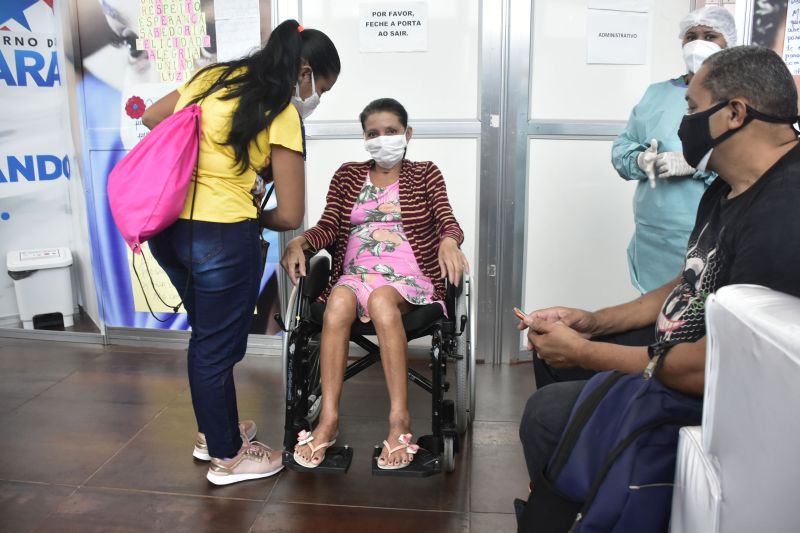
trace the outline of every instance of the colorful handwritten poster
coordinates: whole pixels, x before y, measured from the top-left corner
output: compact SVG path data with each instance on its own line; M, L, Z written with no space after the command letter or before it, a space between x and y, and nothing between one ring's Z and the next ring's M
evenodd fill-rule
M800 0L789 0L786 22L786 28L784 40L783 58L792 74L796 76L800 75Z
M196 61L201 57L201 48L211 47L211 38L207 31L206 19L199 0L140 0L139 37L136 41L136 49L146 51L148 60L154 63L162 82L175 82L182 83L187 80L187 74L194 70Z

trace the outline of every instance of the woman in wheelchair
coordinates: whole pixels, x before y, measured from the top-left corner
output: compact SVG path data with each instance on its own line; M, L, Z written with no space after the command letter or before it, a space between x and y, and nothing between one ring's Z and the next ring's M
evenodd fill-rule
M332 256L331 280L319 300L327 302L322 325L320 353L322 404L319 422L313 433L301 432L294 453L295 462L312 469L322 463L327 448L335 443L338 433L339 405L347 360L351 326L356 319L365 322L372 321L377 334L390 401L388 432L378 463L381 469L404 469L412 460L418 448L412 443L411 420L407 403L407 342L401 316L416 306L438 303L444 307L445 276L456 286L469 266L459 247L464 237L450 206L442 173L432 162L414 162L405 159L406 145L413 138L406 109L394 99L386 98L372 101L360 114L366 149L372 157L368 162L343 164L332 177L322 217L316 225L288 243L281 262L293 283L305 275L305 253L328 249Z

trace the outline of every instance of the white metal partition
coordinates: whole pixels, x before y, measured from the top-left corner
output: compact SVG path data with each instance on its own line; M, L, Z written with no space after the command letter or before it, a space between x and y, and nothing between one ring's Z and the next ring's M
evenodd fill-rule
M513 133L517 142L513 172L517 188L525 190L526 203L524 207L525 247L522 299L527 311L554 305L563 305L592 309L623 302L637 295L629 280L625 249L633 232L632 198L636 184L619 179L610 162L611 142L622 129L632 108L639 100L649 84L678 76L685 71L681 57L678 23L695 5L690 0L659 0L650 4L647 62L643 65L589 65L586 60L588 0L533 0L528 7L526 2L511 2L512 17L531 21L529 29L511 27L521 33L513 42L529 52L530 64L510 73L509 87L515 87L514 78L523 77L528 83L525 95L515 92L510 96L528 109L525 136L518 122ZM503 332L504 350L516 357L522 353L512 347L522 345L519 333L506 327Z

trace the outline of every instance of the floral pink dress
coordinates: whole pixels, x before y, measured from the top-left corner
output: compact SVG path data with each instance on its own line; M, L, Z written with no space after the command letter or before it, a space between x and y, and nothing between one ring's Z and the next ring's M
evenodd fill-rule
M384 188L379 188L373 185L368 174L365 184L357 198L351 214L351 228L342 274L334 287L345 286L352 290L357 298L357 314L362 323L370 320L367 303L372 291L386 285L393 286L410 304L423 305L433 303L434 288L431 280L422 273L403 229L399 199L399 180ZM443 302L437 301L444 308Z

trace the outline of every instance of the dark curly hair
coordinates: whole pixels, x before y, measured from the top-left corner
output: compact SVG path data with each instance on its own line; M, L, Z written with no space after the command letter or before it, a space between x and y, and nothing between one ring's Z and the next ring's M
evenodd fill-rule
M365 121L372 114L384 111L394 113L399 119L404 129L407 128L408 122L408 114L405 108L397 100L390 98L382 98L374 100L367 105L360 114L359 118L362 126L362 132L365 128Z

